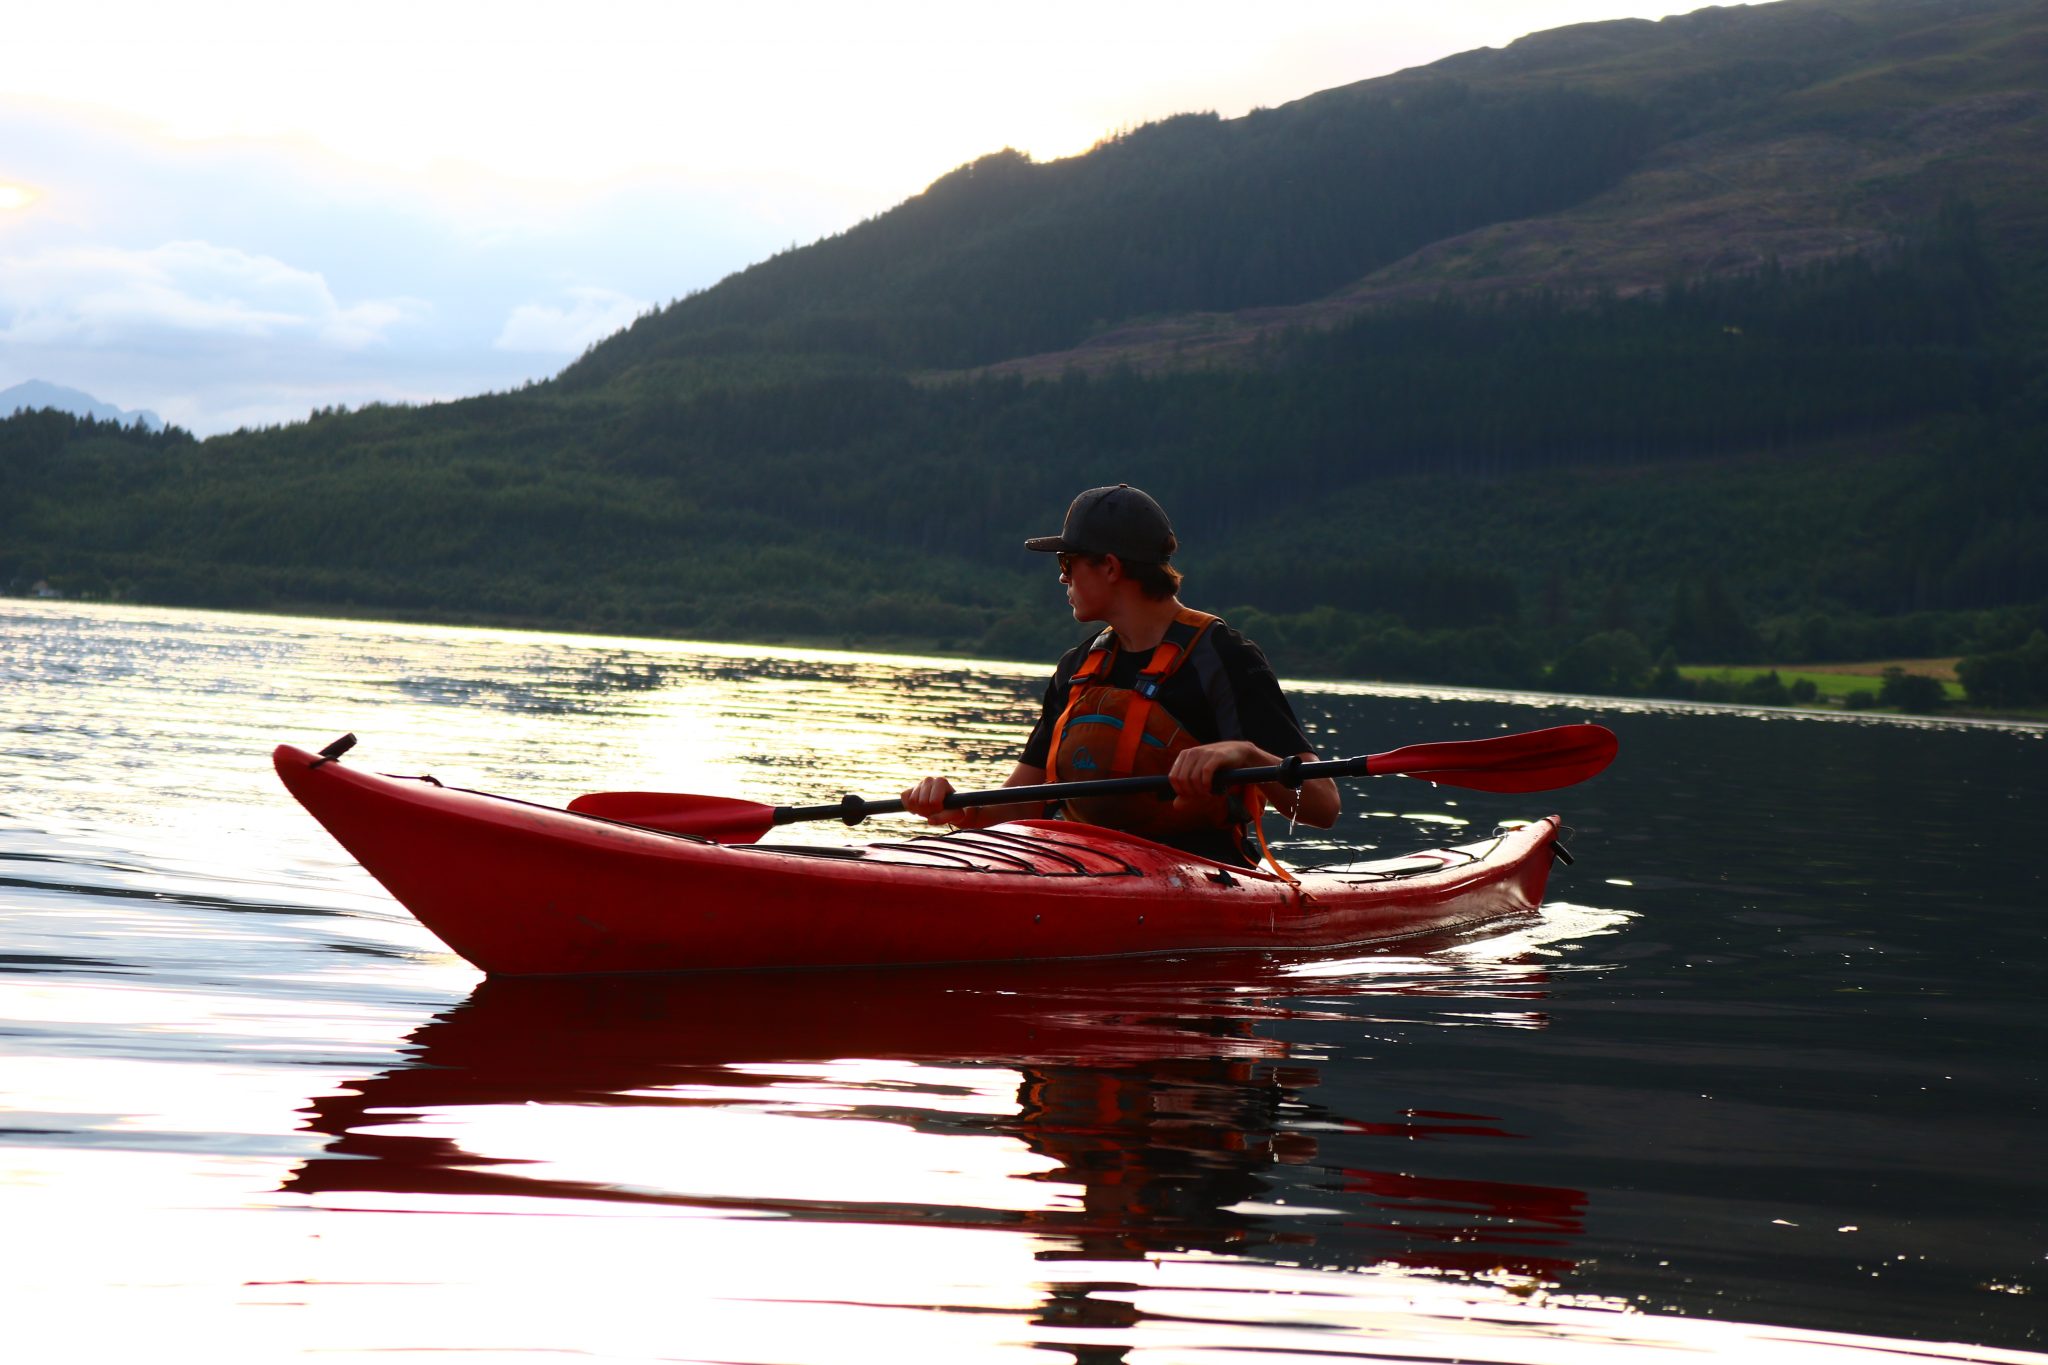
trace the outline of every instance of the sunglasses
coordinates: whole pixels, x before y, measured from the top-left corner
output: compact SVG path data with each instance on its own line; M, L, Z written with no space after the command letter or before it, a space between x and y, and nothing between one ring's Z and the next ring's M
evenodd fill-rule
M1056 559L1062 575L1070 574L1073 567L1077 562L1085 562L1095 560L1096 556L1080 552L1064 552L1056 552Z

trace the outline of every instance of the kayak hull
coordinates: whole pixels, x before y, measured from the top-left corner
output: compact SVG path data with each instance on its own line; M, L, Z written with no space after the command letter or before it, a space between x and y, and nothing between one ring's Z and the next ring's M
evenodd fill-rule
M1301 876L1297 885L1265 872L1230 868L1120 832L1067 822L1023 821L986 830L849 849L719 844L410 778L376 776L285 744L272 757L286 788L391 894L455 952L488 974L508 976L893 965L1337 948L1444 932L1525 915L1542 900L1557 835L1555 815L1467 846Z

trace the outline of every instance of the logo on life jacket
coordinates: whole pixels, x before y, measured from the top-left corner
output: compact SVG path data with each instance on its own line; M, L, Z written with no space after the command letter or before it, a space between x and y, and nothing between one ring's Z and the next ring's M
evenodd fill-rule
M1093 772L1098 769L1098 765L1085 747L1080 747L1073 752L1070 759L1071 765L1076 770L1086 772Z

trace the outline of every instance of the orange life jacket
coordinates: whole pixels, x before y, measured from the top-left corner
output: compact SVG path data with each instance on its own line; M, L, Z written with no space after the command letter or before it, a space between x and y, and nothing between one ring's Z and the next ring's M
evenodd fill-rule
M1113 632L1103 631L1071 677L1069 699L1051 735L1050 758L1053 780L1068 781L1166 773L1179 753L1199 743L1169 712L1154 702L1159 689L1187 660L1216 617L1183 608L1128 689L1108 684L1118 652ZM1236 812L1228 794L1184 804L1149 793L1069 799L1063 803L1065 817L1155 838L1196 830L1239 830L1247 817L1241 795Z

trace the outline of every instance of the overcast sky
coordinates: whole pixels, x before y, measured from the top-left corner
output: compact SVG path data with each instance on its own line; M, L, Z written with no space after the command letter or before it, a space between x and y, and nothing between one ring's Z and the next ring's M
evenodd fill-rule
M787 246L816 240L890 207L961 163L1009 145L1044 160L1079 153L1111 131L1179 112L1211 109L1229 116L1565 23L1685 12L1699 6L1624 0L1232 0L1047 0L1031 8L895 0L762 0L746 5L662 1L362 0L347 5L193 0L128 4L69 0L10 11L0 72L0 388L38 377L207 433L301 418L316 406L457 398L547 376L632 318Z

